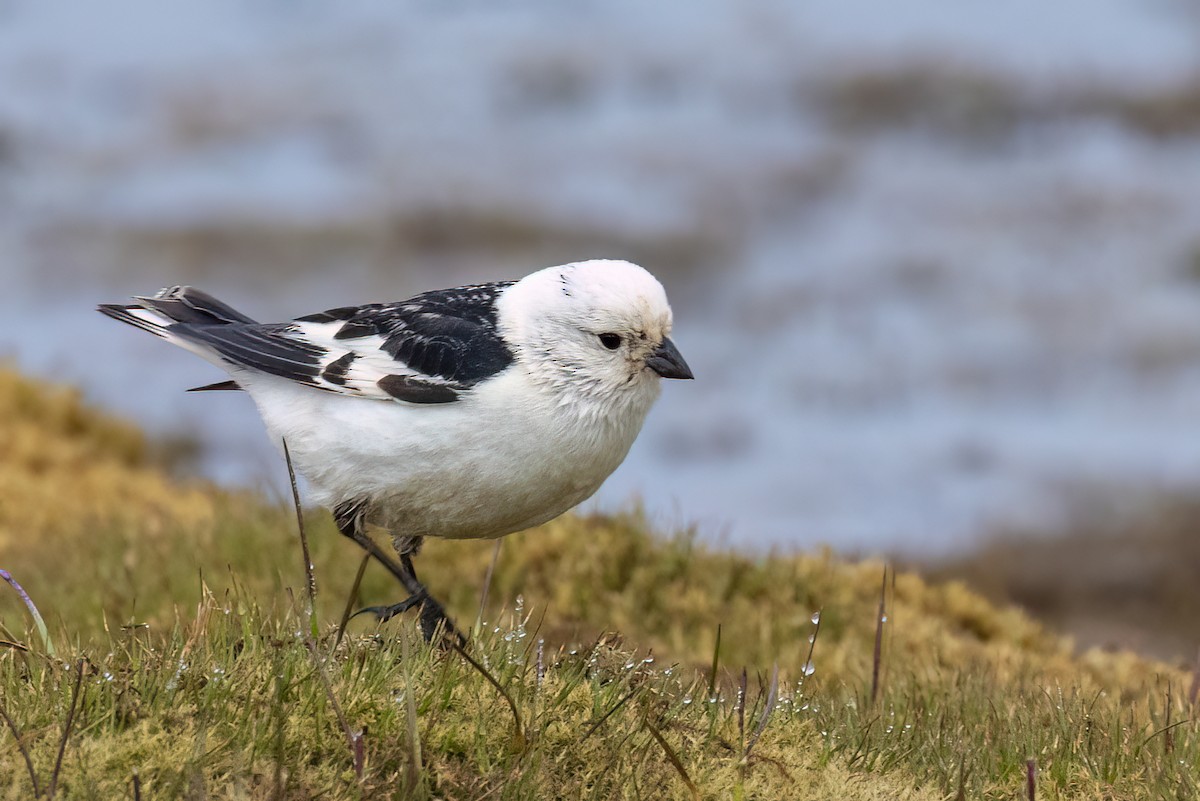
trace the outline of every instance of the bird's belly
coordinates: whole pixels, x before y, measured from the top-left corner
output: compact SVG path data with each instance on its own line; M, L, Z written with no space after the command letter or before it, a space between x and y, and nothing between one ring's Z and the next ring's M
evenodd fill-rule
M399 535L453 538L494 538L546 522L590 497L625 457L642 423L621 427L578 421L556 409L503 406L463 402L422 406L340 397L307 390L303 401L323 407L287 414L276 404L259 404L273 436L286 438L298 470L312 484L315 499L329 507L346 499L370 498L369 520Z

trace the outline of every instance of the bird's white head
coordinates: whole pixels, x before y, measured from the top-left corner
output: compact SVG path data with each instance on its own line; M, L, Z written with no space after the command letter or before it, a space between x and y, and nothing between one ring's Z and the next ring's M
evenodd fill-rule
M554 388L565 403L577 403L603 413L624 405L648 408L658 393L659 378L693 378L690 369L670 339L672 313L662 286L649 272L631 262L615 260L590 260L549 268L531 274L509 288L499 300L499 327L532 379Z

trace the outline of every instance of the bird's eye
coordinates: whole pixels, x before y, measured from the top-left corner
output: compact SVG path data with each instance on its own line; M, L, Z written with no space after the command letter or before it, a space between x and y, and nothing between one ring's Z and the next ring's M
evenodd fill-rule
M613 333L601 333L598 336L601 343L604 347L610 350L615 350L620 347L622 341L620 335Z

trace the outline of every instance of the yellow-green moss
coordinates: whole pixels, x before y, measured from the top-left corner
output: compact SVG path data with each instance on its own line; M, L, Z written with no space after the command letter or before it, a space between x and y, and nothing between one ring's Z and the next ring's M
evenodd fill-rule
M177 485L152 466L139 432L88 409L68 390L47 391L11 373L0 374L0 565L21 580L47 618L64 663L45 658L27 632L24 607L0 584L0 698L17 726L43 783L49 776L71 696L73 653L84 658L84 690L61 778L67 798L128 797L135 769L148 797L285 798L691 798L688 785L655 735L662 736L703 798L917 799L1018 796L1027 757L1039 760L1041 798L1144 798L1195 794L1189 777L1200 764L1200 735L1188 718L1187 675L1128 653L1073 653L1070 644L1014 609L994 606L960 583L930 584L910 572L889 579L878 700L869 700L882 563L844 561L829 553L753 557L707 548L687 533L654 535L639 516L568 517L505 540L474 649L515 699L525 727L525 747L514 749L514 723L493 687L456 655L433 652L417 642L411 621L353 621L347 641L335 648L333 630L361 556L320 511L307 515L323 634L317 650L349 726L369 729L363 780L354 779L348 748L303 634L303 573L292 512L250 495ZM430 542L418 562L423 577L465 628L474 621L492 542ZM12 733L0 727L0 797L28 798L31 785ZM388 576L371 567L357 603L399 600ZM771 669L779 667L778 703L751 755L745 746L762 717ZM718 624L722 627L717 699L706 698ZM415 767L406 714L413 700L422 761ZM805 669L817 610L822 618L809 676ZM739 674L748 674L745 714L738 715Z
M26 539L49 539L52 548L59 537L77 537L88 529L110 525L134 525L147 534L212 519L212 499L206 493L174 483L148 463L146 440L136 428L86 407L77 391L63 387L47 388L45 384L24 378L11 369L0 368L0 550Z

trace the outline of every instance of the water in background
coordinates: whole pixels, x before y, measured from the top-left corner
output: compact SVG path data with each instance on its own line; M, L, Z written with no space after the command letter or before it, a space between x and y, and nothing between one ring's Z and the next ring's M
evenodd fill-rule
M91 4L3 0L0 16L0 348L28 370L84 386L89 396L163 433L193 435L206 445L203 471L224 481L279 486L282 470L245 396L182 394L219 376L207 364L94 314L93 304L192 282L266 320L469 281L516 277L540 266L594 256L635 258L662 278L676 307L676 339L699 378L694 384L670 383L631 456L593 502L614 509L638 497L661 522L696 522L706 536L749 546L774 544L937 553L967 546L999 524L1046 521L1077 488L1193 486L1200 474L1200 114L1200 20L1185 3L1126 0L988 3L918 0L884 12L866 0L707 2L541 2L369 5L204 0Z

